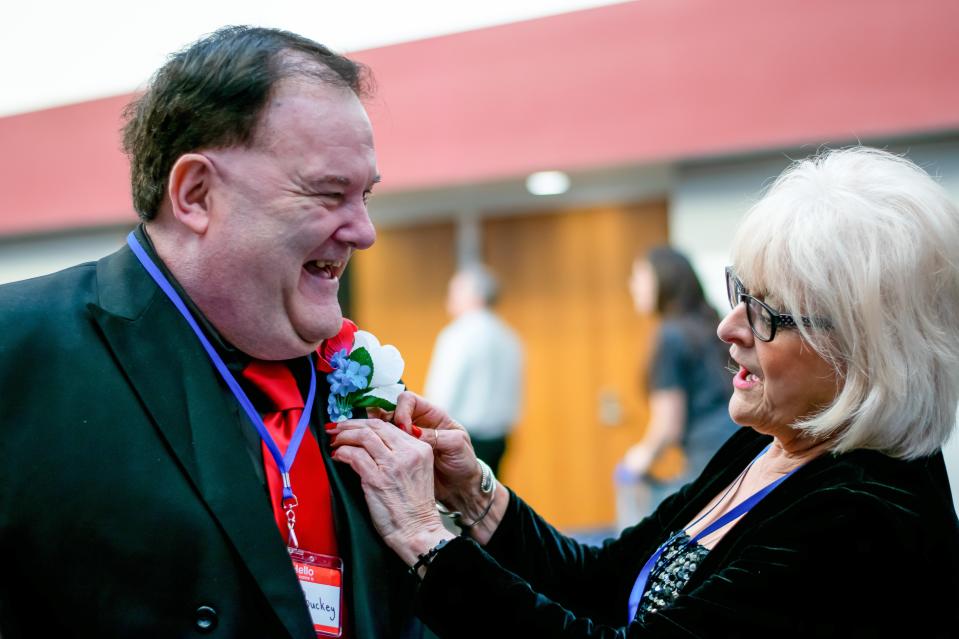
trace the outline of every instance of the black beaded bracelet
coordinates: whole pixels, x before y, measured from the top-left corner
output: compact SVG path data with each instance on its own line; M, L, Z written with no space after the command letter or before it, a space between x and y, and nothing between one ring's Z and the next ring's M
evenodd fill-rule
M409 570L410 574L414 576L419 581L423 581L418 572L420 567L429 566L436 555L448 542L448 539L443 539L425 553L418 555L418 559Z

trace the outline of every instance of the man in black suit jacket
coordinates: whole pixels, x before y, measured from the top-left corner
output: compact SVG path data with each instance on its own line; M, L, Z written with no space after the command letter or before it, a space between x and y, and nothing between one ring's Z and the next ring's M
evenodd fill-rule
M228 637L315 637L314 626L268 496L260 438L188 324L127 247L97 262L0 288L0 629L5 639L44 634L101 637L182 637L213 633ZM131 159L134 204L143 222L133 234L147 255L172 282L228 369L237 374L250 360L287 360L303 388L309 378L306 356L339 330L343 321L337 299L338 278L354 250L370 247L375 237L365 201L378 178L371 127L360 100L367 84L365 68L297 35L275 30L239 27L220 30L172 57L129 111L124 142ZM422 627L410 617L411 578L373 530L355 474L330 462L325 432L327 384L320 374L308 443L320 448L332 496L331 512L345 583L345 636L365 639L420 636Z

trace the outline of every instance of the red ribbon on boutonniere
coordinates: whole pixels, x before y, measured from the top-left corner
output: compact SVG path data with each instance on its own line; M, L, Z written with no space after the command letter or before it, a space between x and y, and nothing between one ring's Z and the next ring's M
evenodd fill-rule
M317 369L325 373L332 373L334 369L331 364L331 360L334 354L344 349L349 353L353 345L355 333L358 329L357 325L348 319L344 318L339 332L334 336L323 341L317 351L318 354Z

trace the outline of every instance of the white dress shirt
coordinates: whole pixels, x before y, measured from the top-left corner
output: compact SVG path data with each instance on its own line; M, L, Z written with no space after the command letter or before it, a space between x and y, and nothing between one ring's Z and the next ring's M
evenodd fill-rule
M446 411L473 435L485 438L503 437L508 434L518 419L522 392L522 347L515 333L493 313L486 308L465 313L445 327L438 335L432 356L425 388L425 397Z

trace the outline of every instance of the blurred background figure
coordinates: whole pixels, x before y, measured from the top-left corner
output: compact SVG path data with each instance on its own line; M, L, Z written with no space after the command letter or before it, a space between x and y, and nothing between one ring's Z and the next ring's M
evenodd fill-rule
M654 510L661 501L683 484L696 478L719 447L737 428L729 417L728 404L731 392L726 368L729 353L716 334L719 318L718 313L705 299L702 287L688 259L681 253L667 246L659 246L634 261L629 286L636 310L642 316L658 314L661 319L652 358L647 367L649 418L642 439L629 448L617 470L617 479L621 489L634 485L640 490L626 490L618 515L621 527Z
M425 396L445 410L468 430L477 456L487 462L495 474L506 449L507 437L518 420L521 402L523 378L522 348L517 335L491 310L497 299L498 284L492 273L484 266L477 264L458 271L448 283L447 311L453 319L438 335L432 355L425 387Z

